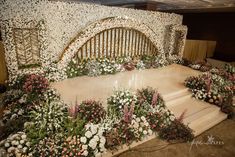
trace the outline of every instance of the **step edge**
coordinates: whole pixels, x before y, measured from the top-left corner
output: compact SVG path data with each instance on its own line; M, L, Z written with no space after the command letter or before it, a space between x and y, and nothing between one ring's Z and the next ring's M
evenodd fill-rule
M193 114L189 115L186 117L185 117L183 121L185 121L185 123L190 123L196 120L200 119L204 119L205 115L207 118L208 114L213 114L211 115L215 114L219 114L220 112L220 108L216 107L217 108L210 106L208 107L207 107ZM196 117L200 116L199 117L199 118Z
M197 136L208 130L217 125L223 121L227 119L227 115L225 114L223 115L222 115L219 117L214 121L208 124L201 127L200 128L202 129L200 129L196 131L195 131L194 135Z

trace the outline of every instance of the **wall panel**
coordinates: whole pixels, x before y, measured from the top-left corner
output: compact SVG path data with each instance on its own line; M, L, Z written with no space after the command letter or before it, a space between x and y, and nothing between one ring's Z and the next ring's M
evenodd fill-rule
M183 57L191 61L198 61L203 60L214 55L216 45L216 41L198 40L186 40L185 48L184 49L184 53Z
M6 79L7 81L8 74L7 76L6 62L5 63L4 49L3 44L0 40L0 83L4 83L5 81Z

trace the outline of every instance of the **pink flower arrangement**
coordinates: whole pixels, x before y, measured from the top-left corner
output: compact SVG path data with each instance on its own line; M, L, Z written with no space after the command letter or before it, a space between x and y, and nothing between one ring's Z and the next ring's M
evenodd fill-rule
M62 147L62 151L61 156L64 157L77 157L86 156L88 153L86 149L85 149L81 143L79 138L75 136L71 137L71 136L67 138L64 142Z
M154 106L157 104L159 94L156 90L153 95L153 96L152 100L151 105Z
M48 80L44 77L39 75L33 74L29 74L31 75L27 75L25 81L23 85L23 91L27 93L34 94L41 94L47 90L49 86Z
M72 105L68 107L68 112L69 116L75 119L77 117L78 111L78 104L77 103L74 105Z
M79 106L77 103L73 106L71 106L68 108L69 116L75 118L79 117L80 118L88 122L94 123L96 124L100 122L104 117L105 119L106 112L101 103L97 101L87 100L88 101L83 101Z
M128 105L125 105L123 111L124 114L123 117L124 115L123 120L127 123L128 123L132 120L132 116L134 112L134 105L133 102L131 106L129 110L128 108Z

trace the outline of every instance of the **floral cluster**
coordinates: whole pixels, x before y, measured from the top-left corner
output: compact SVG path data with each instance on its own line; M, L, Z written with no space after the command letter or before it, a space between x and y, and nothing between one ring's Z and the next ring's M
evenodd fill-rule
M146 66L142 60L138 60L136 64L136 69L141 70L146 69Z
M150 87L146 87L148 88L142 88L144 89L137 90L138 103L139 105L147 103L151 105L153 107L157 106L160 107L164 106L164 102L162 96L158 93L159 92Z
M169 65L169 63L165 55L163 54L159 54L161 55L155 56L153 64L153 67L158 68L159 67L163 67Z
M235 74L235 66L233 66L230 64L225 64L225 68L224 66L225 71L231 74Z
M100 63L95 60L90 60L86 63L87 75L90 76L98 76L102 74L100 67Z
M96 124L100 122L101 122L101 120L105 118L106 112L104 108L100 102L89 100L85 101L84 101L79 105L77 105L77 116L81 119L86 120L84 121L94 123Z
M234 93L234 81L231 81L226 72L222 70L212 68L211 70L198 76L192 76L188 77L185 81L185 86L191 89L193 96L198 99L214 104L220 107L221 107L222 112L223 111L231 116L233 113L232 105L232 101L228 104L229 103L225 103L228 99L232 99L232 97ZM226 110L222 110L226 107Z
M24 93L20 90L16 89L13 89L9 90L2 94L2 105L6 107L7 105L17 101L22 98L22 97Z
M49 101L49 102L57 100L58 102L60 100L60 96L56 90L57 89L49 88L48 90L43 93L43 99Z
M144 55L137 57L117 57L113 59L112 60L107 58L101 59L95 59L97 60L92 59L80 60L75 58L71 60L67 67L66 74L67 72L67 77L71 78L83 75L94 76L104 75L108 74L112 74L125 70L130 71L136 69L141 69L156 68L168 65L172 63L178 63L181 61L180 58L175 57L169 58L167 59L164 54L161 54L157 55Z
M118 102L123 101L120 97L120 95L124 96L126 94L120 94L125 91L120 91L113 95L108 99L109 104L108 105L108 109L113 108L118 110L120 114L118 115L121 119L113 125L111 129L106 133L107 141L106 147L113 149L117 146L124 143L128 144L135 140L139 140L148 135L152 134L153 131L158 132L171 126L174 125L174 122L176 119L172 112L167 109L161 96L157 91L149 87L137 91L137 95L135 96L137 101L134 103L128 102L130 103L118 104L112 103L117 101L116 98L118 98ZM182 140L183 138L192 139L189 137L193 137L192 131L187 129L190 129L186 126L184 127L185 137L176 135L176 139ZM184 126L185 125L181 123L180 125Z
M47 90L49 86L49 82L43 76L34 74L31 74L26 76L25 81L23 85L23 91L27 93L30 93L41 94Z
M194 62L184 59L185 60L181 60L183 61L178 64L182 64L191 68L195 70L198 70L204 72L209 71L212 67L212 65L205 61L198 61Z
M112 74L116 73L118 69L117 67L118 67L117 63L113 60L112 61L106 58L102 59L99 59L98 61L100 64L100 68L101 74Z
M60 69L60 72L59 70L56 62L50 62L45 66L43 68L43 74L46 79L50 82L55 82L60 80L63 79L68 78L64 76L63 77L63 73L67 73L66 72L64 69Z
M147 121L148 121L150 125L152 130L157 131L159 131L164 128L170 125L172 121L174 121L175 118L172 113L170 114L166 114L171 112L166 112L163 114L159 112L149 112L147 116L146 115Z
M64 142L62 146L62 151L61 156L64 157L68 156L75 157L87 156L88 154L87 147L88 149L87 145L82 145L82 144L79 137L75 136L69 136Z
M86 156L101 156L101 152L102 153L106 151L105 145L106 141L106 138L103 136L105 129L98 124L89 123L85 125L85 132L84 136L80 137L80 142L82 143L84 150L83 155Z
M87 75L88 71L86 67L86 65L87 61L85 60L81 60L77 61L76 59L72 59L68 66L67 65L66 73L68 78L71 78L83 75Z
M10 155L10 157L17 156L26 155L29 151L31 145L29 141L28 140L27 135L23 132L17 132L16 134L10 135L7 139L0 143L1 147L3 145L7 151L9 157Z
M206 90L207 86L206 88L206 83L204 79L200 79L200 78L195 76L191 76L187 78L186 78L185 82L185 86L189 88L191 88L199 90Z
M109 114L114 115L121 117L123 115L122 113L124 109L124 106L128 106L129 109L132 105L133 107L137 101L137 99L136 95L131 92L132 91L126 90L116 90L113 95L109 97L107 101L108 105L108 110Z
M27 154L30 156L49 156L54 157L61 156L61 139L57 136L56 135L53 137L45 137L39 141L39 142L32 146L32 147L29 153Z
M133 130L135 137L140 140L142 138L149 135L152 135L153 131L152 131L150 126L148 122L144 116L138 117L135 115L133 115L132 118L130 125L130 126Z
M32 125L28 128L29 130L29 134L31 134L31 136L35 136L35 134L42 134L42 136L50 135L56 132L59 132L63 130L63 127L66 120L67 114L67 110L66 105L59 101L52 101L50 102L48 101L41 104L42 105L35 106L35 108L32 112L31 110Z
M175 117L172 112L167 109L165 105L162 97L157 91L150 87L148 87L137 91L137 94L139 102L138 101L139 108L146 108L144 109L148 111L145 113L146 118L150 125L152 130L157 131L161 130L162 128L167 127L171 124L171 122L175 120Z
M139 100L137 104L138 104L141 109L141 104L144 104L144 108L148 111L144 113L147 115L145 115L146 119L150 126L150 127L152 131L161 133L161 136L159 135L161 138L169 140L184 140L182 141L192 140L193 136L192 131L189 127L184 125L181 121L177 120L174 115L170 110L168 110L161 96L157 91L150 87L149 87L137 91L138 100ZM173 128L176 129L172 131L168 128ZM183 132L183 134L182 134L178 132L179 130ZM170 134L172 133L173 135Z
M137 91L136 94L128 90L123 90L115 91L113 95L108 98L108 115L99 101L82 101L82 103L69 107L63 103L55 90L48 87L41 95L39 101L33 101L31 105L26 101L29 94L23 92L20 96L13 99L5 98L8 110L4 111L6 126L2 133L0 129L1 139L9 138L13 135L5 134L4 132L13 133L20 131L25 131L19 134L28 136L26 142L21 141L23 147L17 146L17 151L6 144L7 148L4 145L2 146L9 154L19 152L24 155L31 156L99 156L108 149L113 149L123 144L130 144L134 141L139 141L155 132L159 132L174 125L176 129L184 128L184 136L192 136L190 129L185 126L181 123L174 123L175 119L174 115L167 109L161 96L157 91L151 88L145 88ZM21 79L14 87L15 92L25 84L26 79ZM166 139L187 139L181 136L176 138L167 138L171 135L163 136ZM7 122L15 118L14 123ZM15 126L14 130L9 126ZM14 141L12 145L17 144ZM21 123L16 122L16 120L20 121ZM11 148L8 152L8 147ZM30 143L29 147L27 142Z
M130 122L128 122L123 119L113 125L112 129L107 132L106 131L106 136L107 140L106 147L110 149L113 149L122 144L131 144L133 140L134 141L138 141L143 139L143 138L153 134L153 133L148 122L146 121L145 117L138 117L135 115L133 115Z
M3 123L7 123L9 120L13 120L19 118L19 117L24 115L26 114L24 109L18 108L14 108L10 110L4 110L3 112L2 121Z

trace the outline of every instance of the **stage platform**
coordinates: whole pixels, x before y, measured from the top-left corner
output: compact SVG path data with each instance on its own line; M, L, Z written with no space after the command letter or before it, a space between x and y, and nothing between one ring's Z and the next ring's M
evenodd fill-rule
M196 136L200 134L204 131L208 129L217 124L223 120L226 119L227 115L221 112L217 106L192 98L190 93L187 88L183 85L185 79L189 76L196 76L202 73L187 67L175 64L173 64L168 66L157 69L153 69L137 70L122 72L112 75L106 75L95 77L91 77L85 76L68 79L58 82L50 84L59 91L62 99L68 104L73 104L77 101L78 103L84 100L90 99L95 100L101 101L104 105L105 108L107 103L106 101L109 96L112 95L113 91L117 89L129 89L135 91L138 89L149 86L155 88L162 94L168 108L178 117L186 110L186 113L183 122L193 129Z
M182 92L188 92L183 83L185 79L189 76L195 75L199 75L201 73L186 67L175 64L169 66L161 68L155 69L136 70L130 71L121 72L113 75L104 75L96 77L83 76L64 80L60 82L53 83L52 86L58 90L62 97L62 98L66 103L71 104L75 103L76 99L79 103L80 102L87 99L93 99L101 101L105 104L108 97L112 94L115 89L129 89L135 91L138 89L149 86L157 89L163 96L166 102L167 101L174 98L173 96L177 96L182 94Z

